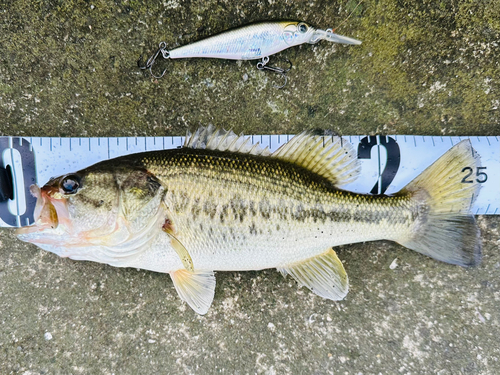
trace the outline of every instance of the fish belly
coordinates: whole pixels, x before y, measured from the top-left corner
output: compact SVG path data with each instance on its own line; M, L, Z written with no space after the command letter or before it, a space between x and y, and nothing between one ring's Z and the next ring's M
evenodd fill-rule
M264 226L260 233L250 233L252 229L244 228L240 231L218 228L214 236L200 236L199 240L204 242L186 241L196 268L224 271L239 270L256 270L280 267L302 261L320 255L332 247L352 243L385 239L387 237L381 234L380 228L375 225L362 225L352 226L333 223L329 225L315 225L311 226L287 225L280 228L276 225Z

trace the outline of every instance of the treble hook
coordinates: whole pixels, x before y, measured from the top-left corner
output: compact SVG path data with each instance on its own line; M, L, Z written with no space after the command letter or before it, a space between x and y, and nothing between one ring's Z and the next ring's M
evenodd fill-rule
M156 76L152 71L152 67L154 64L158 56L161 54L164 59L168 59L170 54L168 50L166 50L166 43L162 41L159 45L159 47L155 53L146 61L145 65L141 66L142 54L140 57L137 63L139 68L143 70L148 69L153 77L158 79L163 77L167 70L167 69L164 70L160 76Z
M269 57L268 56L264 57L263 57L261 61L256 64L257 69L262 70L268 70L272 72L274 72L281 75L284 79L284 84L280 86L275 85L273 84L274 87L280 89L284 87L287 83L287 77L286 73L292 68L292 64L289 60L285 60L289 63L289 68L285 69L277 67L269 66L267 65L269 61Z

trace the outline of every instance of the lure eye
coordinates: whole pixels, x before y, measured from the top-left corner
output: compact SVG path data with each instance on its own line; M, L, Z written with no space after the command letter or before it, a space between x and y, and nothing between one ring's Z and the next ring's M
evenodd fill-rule
M63 192L67 194L75 194L81 186L81 182L80 177L74 174L73 174L65 176L60 183L60 187Z
M308 28L306 24L302 23L301 23L299 24L298 25L298 31L301 33L303 33L307 32Z

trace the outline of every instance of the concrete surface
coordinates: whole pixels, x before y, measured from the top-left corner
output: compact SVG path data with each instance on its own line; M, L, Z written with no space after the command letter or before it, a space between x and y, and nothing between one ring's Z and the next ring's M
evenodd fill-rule
M188 1L170 0L147 5L134 1L17 1L0 2L0 135L85 136L182 135L201 124L212 123L248 133L294 133L309 128L324 128L347 134L500 135L499 94L500 66L500 1L364 1L337 32L364 41L360 47L333 46L325 42L290 49L271 59L276 65L288 57L294 65L284 90L272 88L273 76L256 70L253 62L190 59L163 62L169 72L159 81L138 70L136 63L141 54L148 56L162 39L172 48L248 22L271 19L301 19L323 28L339 25L356 6L357 1ZM0 374L151 374L156 373L223 374L500 374L500 288L499 217L479 217L484 247L484 262L475 269L464 269L433 261L389 242L345 246L338 251L351 279L351 291L345 300L337 303L320 299L272 270L258 272L218 273L214 304L206 316L198 316L179 300L168 275L62 259L16 240L11 231L0 231Z

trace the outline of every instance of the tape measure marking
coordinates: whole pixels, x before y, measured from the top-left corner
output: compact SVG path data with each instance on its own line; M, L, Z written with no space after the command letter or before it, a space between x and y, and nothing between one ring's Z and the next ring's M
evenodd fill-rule
M76 138L0 137L0 167L11 167L14 189L14 198L0 203L0 226L19 226L31 224L34 206L36 201L29 193L29 186L35 182L41 185L45 184L50 178L79 170L100 161L132 153L177 148L183 145L185 137L144 137ZM393 136L343 136L356 148L362 166L360 178L345 188L359 193L392 194L398 191L441 156L454 145L467 137L460 137L391 135ZM482 187L471 211L477 214L500 214L500 142L497 136L469 138L474 148L481 155L481 166L476 171L466 167L460 172L464 173L463 183L481 183ZM252 143L259 142L262 146L274 151L291 139L294 135L251 135Z

